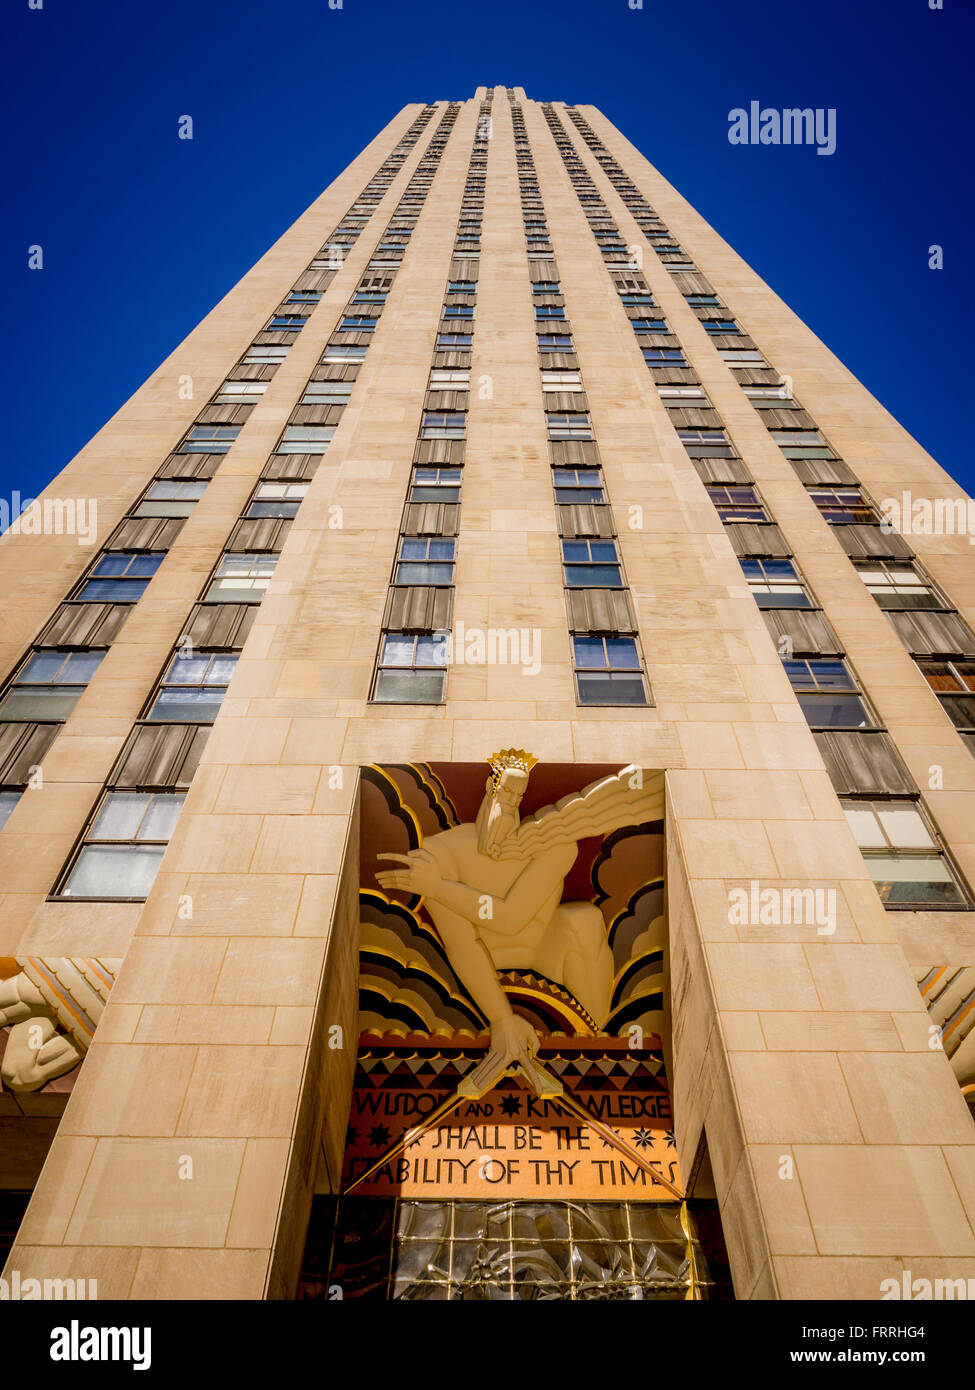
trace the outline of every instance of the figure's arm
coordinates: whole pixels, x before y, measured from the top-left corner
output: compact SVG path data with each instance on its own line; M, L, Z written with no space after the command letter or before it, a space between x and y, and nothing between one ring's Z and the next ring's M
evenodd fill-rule
M439 910L436 915L435 922L451 965L474 1001L492 1025L512 1012L498 979L497 970L489 952L471 922L450 911Z
M489 921L494 932L512 935L530 922L561 887L562 882L575 857L576 849L573 845L551 850L529 862L510 886L505 895L481 893L465 884L443 878L437 860L429 851L418 849L407 855L385 854L378 857L399 860L408 866L403 870L384 871L377 877L384 887L419 893L476 926L479 920Z
M45 1001L37 989L23 972L21 972L0 982L0 1026L12 1025L25 1020L46 1008Z

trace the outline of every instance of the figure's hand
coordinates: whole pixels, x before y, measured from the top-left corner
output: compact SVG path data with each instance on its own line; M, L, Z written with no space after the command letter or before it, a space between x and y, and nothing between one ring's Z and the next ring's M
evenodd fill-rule
M538 1051L539 1039L534 1029L525 1019L511 1012L492 1024L490 1030L490 1040L491 1051L501 1053L508 1062L523 1060L530 1061Z
M376 876L379 883L385 889L427 896L431 895L442 881L440 868L434 856L430 851L419 848L405 855L391 852L381 853L377 858L401 861L407 868L379 871Z

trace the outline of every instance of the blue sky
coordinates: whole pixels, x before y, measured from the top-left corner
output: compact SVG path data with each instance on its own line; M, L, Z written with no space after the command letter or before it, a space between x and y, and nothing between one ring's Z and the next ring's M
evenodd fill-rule
M975 28L970 0L945 0L941 11L925 0L794 0L734 5L725 0L645 1L641 11L620 0L497 0L487 4L345 0L333 11L325 0L123 0L46 0L34 11L27 0L6 0L0 30L7 70L1 92L5 212L0 262L8 319L0 496L33 495L55 475L281 233L406 102L471 96L477 84L518 84L532 97L597 104L805 320L951 474L973 491L975 469L966 437L955 427L962 395L946 363L969 357L971 166L970 64ZM753 99L772 107L836 107L837 151L829 158L805 148L731 146L727 113ZM177 140L178 116L193 115L195 140ZM27 247L44 246L45 269L27 270ZM944 246L944 270L927 268L931 244Z

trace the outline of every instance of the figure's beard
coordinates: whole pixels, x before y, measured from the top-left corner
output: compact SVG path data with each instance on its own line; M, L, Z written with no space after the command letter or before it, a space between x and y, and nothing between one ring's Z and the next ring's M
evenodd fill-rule
M492 800L486 815L478 815L478 849L480 853L494 859L500 858L500 846L519 823L517 812Z

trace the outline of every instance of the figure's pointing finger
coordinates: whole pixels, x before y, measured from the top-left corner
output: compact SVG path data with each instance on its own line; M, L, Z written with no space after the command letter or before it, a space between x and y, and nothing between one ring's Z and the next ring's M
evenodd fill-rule
M408 866L412 866L413 862L412 858L408 855L396 852L384 852L377 854L377 859L383 859L396 860Z

